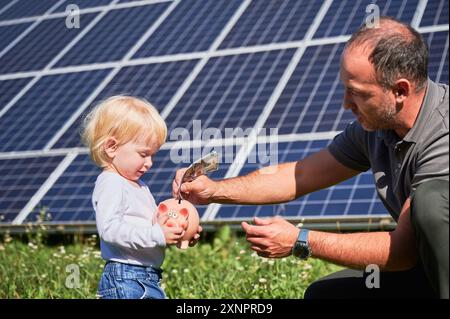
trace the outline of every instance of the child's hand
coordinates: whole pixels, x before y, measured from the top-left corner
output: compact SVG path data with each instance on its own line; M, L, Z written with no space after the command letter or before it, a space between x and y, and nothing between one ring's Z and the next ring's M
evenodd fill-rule
M178 226L171 226L167 225L167 220L170 218L165 214L158 214L157 218L158 222L158 223L161 227L163 231L165 239L167 245L173 245L178 243L183 236L185 232L186 231L182 228Z

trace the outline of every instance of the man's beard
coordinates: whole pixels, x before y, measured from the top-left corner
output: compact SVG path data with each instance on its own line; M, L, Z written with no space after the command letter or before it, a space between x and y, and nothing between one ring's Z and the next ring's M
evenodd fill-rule
M392 106L389 102L385 102L383 106L382 111L378 114L376 122L367 123L371 126L367 127L366 125L362 124L363 128L367 131L384 130L394 130L398 127L397 116L398 113L401 108L397 106Z

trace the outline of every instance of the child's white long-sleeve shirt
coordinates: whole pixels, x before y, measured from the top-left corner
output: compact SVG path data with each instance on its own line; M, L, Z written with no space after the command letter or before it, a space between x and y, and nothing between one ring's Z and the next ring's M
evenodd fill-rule
M165 238L160 226L156 221L157 207L154 199L149 189L143 182L139 181L140 187L133 186L130 182L118 174L105 171L98 176L93 193L92 200L95 212L96 223L100 238L101 255L103 259L138 265L160 267L164 260Z

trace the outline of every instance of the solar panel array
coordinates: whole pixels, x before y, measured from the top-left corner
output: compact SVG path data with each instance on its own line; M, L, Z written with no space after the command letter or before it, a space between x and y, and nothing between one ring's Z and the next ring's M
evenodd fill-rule
M278 162L296 161L328 145L333 137L354 118L342 108L343 87L339 80L339 61L346 39L366 20L368 4L377 4L381 14L393 16L412 25L423 34L430 48L429 77L435 81L448 83L448 0L321 1L299 0L97 0L93 1L69 0L0 0L0 226L33 224L43 215L48 224L94 224L91 194L99 169L94 166L80 140L81 119L96 103L111 95L128 94L142 97L152 102L167 121L170 134L181 128L190 133L193 140L206 140L202 133L216 127L222 135L214 138L214 148L221 156L220 170L211 177L222 178L246 174L267 164L267 156L275 154ZM285 204L260 206L214 205L198 207L204 222L232 222L259 216L281 215L293 220L372 218L389 216L377 197L370 171L332 187ZM186 143L178 144L173 136L155 156L153 167L143 179L149 186L157 202L171 196L171 181L177 168L185 166L206 152L206 146ZM278 145L238 139L226 140L227 128L247 129L253 127L277 128ZM77 16L68 16L66 10L70 4L79 8L79 28L68 28Z

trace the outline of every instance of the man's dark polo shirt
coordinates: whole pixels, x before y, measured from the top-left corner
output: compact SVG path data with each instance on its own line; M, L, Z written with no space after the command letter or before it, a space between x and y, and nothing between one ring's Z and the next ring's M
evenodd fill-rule
M397 220L404 202L412 194L419 184L432 179L442 179L449 181L449 86L441 84L437 84L428 79L426 95L417 118L412 128L402 140L393 130L383 130L368 132L363 129L359 122L355 121L347 126L343 132L336 136L328 148L332 155L341 163L347 167L360 171L366 171L372 169L378 194L387 209L395 220Z

